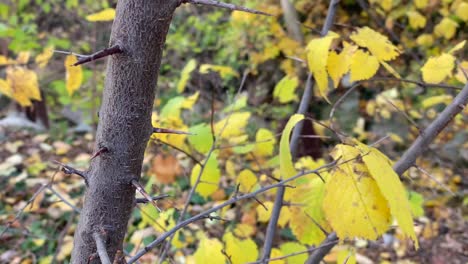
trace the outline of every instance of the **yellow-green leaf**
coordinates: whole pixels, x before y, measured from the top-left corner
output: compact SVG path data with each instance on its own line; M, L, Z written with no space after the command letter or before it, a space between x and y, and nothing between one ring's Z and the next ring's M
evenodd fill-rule
M222 138L227 139L243 134L246 126L251 115L251 112L236 112L228 115L224 118L216 123L214 127L215 132L216 136L220 136ZM220 135L219 134L222 129L222 134Z
M355 53L358 48L357 46L349 44L346 41L342 44L344 45L343 49L340 54L338 54L332 50L329 54L327 65L327 69L330 76L333 81L334 89L338 87L340 79L348 72L350 68L352 55Z
M39 68L44 68L48 63L48 62L53 55L53 52L54 48L52 47L48 47L44 49L42 53L38 54L35 59L35 62L38 64Z
M86 16L86 20L91 21L89 22L104 21L112 21L115 17L115 9L111 8L108 8L101 11Z
M200 177L200 181L195 191L199 194L205 198L214 193L218 188L219 181L221 176L220 170L218 166L217 156L216 153L212 153L207 162ZM199 175L201 170L201 165L197 164L192 168L191 179L191 186L193 187Z
M425 109L429 108L435 105L443 103L447 105L448 104L452 102L453 98L453 96L448 94L442 94L444 95L433 96L426 98L422 101L422 108Z
M190 77L190 75L197 65L196 60L192 59L185 65L181 73L180 79L177 85L177 92L181 93L184 92L185 87Z
M408 194L409 197L409 201L411 209L412 215L415 217L419 217L424 216L424 209L423 205L424 203L424 199L422 195L416 192L412 191Z
M304 119L304 115L300 114L295 114L290 118L283 131L280 142L280 148L279 152L280 158L280 164L281 178L285 179L289 178L297 174L297 173L293 165L291 152L290 151L290 146L289 141L292 130L296 124L300 121Z
M426 18L418 12L416 11L410 11L406 13L409 19L409 23L411 28L415 29L424 28L426 24Z
M283 256L289 255L295 253L305 251L307 250L306 246L296 242L287 242L281 244L280 249ZM287 263L290 264L302 264L306 262L308 255L309 254L298 254L300 255L291 256L287 258Z
M380 61L386 61L395 59L400 53L397 47L396 47L389 41L387 37L373 30L368 27L364 27L359 29L351 35L351 39L359 46L367 48L371 53L373 55Z
M247 193L252 191L257 182L257 177L252 171L248 169L243 169L245 170L241 171L237 179L237 184L239 184L239 191L243 193Z
M82 69L81 65L76 66L72 66L73 64L77 62L77 60L76 56L72 55L68 55L65 60L66 76L66 88L70 96L80 87L82 82L83 76Z
M367 146L363 144L359 144L359 147L365 155L363 155L363 160L368 169L370 174L377 184L382 194L388 202L392 216L397 220L399 225L403 232L411 238L415 243L415 247L418 248L418 243L414 228L413 219L411 215L411 211L407 196L406 191L398 176L393 169L390 160L378 150Z
M456 45L451 49L450 49L448 53L452 54L462 49L463 49L464 45L466 44L466 40L465 40L461 42Z
M295 76L285 76L277 83L274 89L273 93L273 97L277 99L280 103L289 103L289 102L297 100L297 95L296 97L295 91L298 85L299 81L297 77Z
M455 14L462 20L465 22L467 22L468 20L468 2L463 2L459 4L455 10Z
M374 240L388 229L390 224L390 212L386 200L381 193L376 182L370 175L365 165L358 161L361 156L360 151L352 146L340 144L334 148L332 155L335 160L341 157L342 164L336 167L326 184L325 196L323 203L323 209L329 223L340 239L360 237Z
M343 249L345 250L340 250L337 255L337 264L356 264L356 255L353 249Z
M239 75L233 68L226 66L216 65L206 64L202 64L200 67L200 73L205 74L209 72L210 70L213 71L218 72L222 78L233 77L239 77Z
M350 71L350 81L352 82L361 80L365 80L369 79L374 76L379 68L379 62L377 58L369 53L359 49L353 55L351 60Z
M200 153L207 153L211 147L213 143L213 138L210 125L205 123L200 123L200 124L190 127L189 132L193 134L193 135L188 136L188 140L191 145Z
M222 243L218 239L214 238L210 239L204 233L199 239L199 243L197 249L194 254L195 263L205 263L208 259L210 263L217 264L225 264L226 262L225 256L222 254L223 247Z
M319 93L322 97L328 101L327 97L328 85L328 75L326 69L329 51L332 42L335 38L339 38L337 34L333 32L329 32L325 37L314 39L309 42L306 49L307 51L307 61L309 69L312 72L317 83Z
M444 17L434 28L434 32L436 36L443 37L446 39L450 39L453 38L456 32L458 25L456 22L449 18L448 17Z
M428 5L429 1L430 0L415 0L414 2L416 7L419 9L423 9Z
M432 57L428 59L428 60L421 69L422 73L422 77L425 82L430 83L439 83L448 77L452 75L452 71L455 66L455 57L450 54L444 53L441 55L436 57Z
M256 136L256 143L253 151L255 155L256 156L263 157L270 156L273 154L274 148L276 144L276 138L274 134L274 133L269 130L264 128L261 128L257 131Z
M244 239L244 240L236 238L231 232L227 232L223 237L223 241L225 242L225 250L227 255L231 257L231 264L242 264L255 261L258 257L259 252L256 243L251 239ZM202 263L204 262L199 262Z

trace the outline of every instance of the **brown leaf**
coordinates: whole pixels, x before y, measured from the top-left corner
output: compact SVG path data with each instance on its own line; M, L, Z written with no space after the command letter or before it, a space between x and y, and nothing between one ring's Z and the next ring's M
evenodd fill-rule
M155 156L152 162L152 170L151 170L158 180L159 182L164 183L172 183L175 181L175 177L183 171L178 161L175 157L171 155L166 155L159 154Z

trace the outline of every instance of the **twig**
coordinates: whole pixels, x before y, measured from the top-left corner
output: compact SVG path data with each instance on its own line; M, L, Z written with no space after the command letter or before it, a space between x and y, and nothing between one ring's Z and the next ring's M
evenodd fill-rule
M171 196L167 194L163 194L161 195L150 197L151 199L151 201L157 201L168 197ZM136 198L135 201L137 203L147 203L149 202L147 198Z
M176 130L164 128L153 127L152 129L152 133L170 134L179 134L190 135L194 135L194 134L189 132Z
M53 162L61 166L61 168L60 170L66 174L70 175L73 174L77 175L84 179L86 186L89 186L87 177L86 172L75 169L72 167L59 162L59 161L54 160Z
M334 126L333 119L335 112L339 105L341 105L341 104L347 96L353 92L357 87L361 85L360 83L356 83L345 92L334 104L331 109L329 116L330 124L330 128L333 130L335 130Z
M49 186L48 184L47 189L54 193L57 197L71 208L72 208L75 213L81 213L81 210L70 202L57 191L50 185Z
M107 48L104 49L90 55L87 55L79 57L78 61L71 66L76 66L100 59L101 58L107 57L107 56L123 52L123 49L118 45L114 45L114 46Z
M342 164L346 162L349 162L356 159L351 159L342 163L338 164L336 160L332 162L322 166L314 170L310 170L301 172L290 178L283 180L280 182L266 186L261 188L256 191L246 194L234 197L228 200L223 203L211 208L179 223L167 232L158 237L158 238L150 243L144 248L137 253L137 254L128 260L128 264L134 263L136 261L150 250L158 245L166 239L174 234L179 230L184 227L194 222L205 218L205 216L217 211L227 206L229 206L241 200L250 199L257 196L258 194L263 193L269 190L283 186L287 183L295 180L306 175L312 174L318 172L325 170L329 170L334 167Z
M428 172L422 168L416 165L412 166L414 167L427 176L432 180L441 186L441 187L454 196L456 196L456 194L447 187L449 186L447 186L441 182L436 178L433 176Z
M265 240L261 258L259 259L260 263L267 263L270 256L274 238L283 202L285 190L285 186L280 186L277 191L270 220L267 227ZM312 73L309 73L307 78L305 90L302 96L297 114L306 114L309 103L313 95L313 90L314 82L312 79ZM339 0L331 0L328 9L326 19L321 31L321 36L327 35L333 23ZM298 144L304 123L300 122L294 127L290 143L290 149L292 157L296 157Z
M449 89L460 90L464 88L456 86L445 84L435 84L414 80L405 79L393 77L373 77L373 78L366 80L362 80L359 82L363 82L384 81L393 81L409 83L415 84L421 87L426 88L431 88L429 87L436 88L445 88Z
M157 205L155 200L145 191L143 187L136 179L132 179L131 183L136 189L138 191L143 195L145 199L149 202L160 212L162 211Z
M218 7L227 9L231 10L235 10L249 13L263 15L267 16L271 16L273 15L264 12L248 8L242 6L238 6L233 4L224 3L219 1L211 0L180 0L180 3L183 4L189 3L192 4L204 5Z
M73 55L79 58L82 58L88 56L86 55L80 54L69 51L53 50L54 53L56 53L68 55Z
M74 222L73 220L76 215L76 213L77 212L73 211L68 219L66 226L64 227L60 233L59 237L57 241L57 245L55 249L55 252L52 259L51 263L57 263L57 258L63 245L63 241L68 231Z
M105 243L100 233L96 231L96 232L93 233L93 237L96 243L97 252L99 256L101 263L106 264L111 264L111 262L107 253Z
M382 96L383 99L397 111L397 112L402 114L408 122L412 124L416 129L420 130L420 129L417 123L412 119L411 118L406 112L401 110L390 100L385 96Z
M189 153L182 149L172 144L161 140L156 138L155 140L160 143L168 146L174 149L183 153L187 156L193 161L201 166L202 164L199 160Z

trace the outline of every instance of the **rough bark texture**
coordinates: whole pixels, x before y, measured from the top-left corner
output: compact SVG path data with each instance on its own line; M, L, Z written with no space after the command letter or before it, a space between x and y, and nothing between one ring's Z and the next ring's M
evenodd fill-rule
M89 185L86 191L84 205L77 229L75 233L72 263L87 263L90 256L96 253L96 244L92 235L94 231L105 230L105 245L109 256L112 261L117 250L122 250L122 242L127 230L127 225L134 203L135 190L131 183L131 179L139 179L140 175L145 147L152 131L151 116L163 46L172 16L179 1L159 0L119 0L109 46L118 45L125 51L120 54L112 55L108 61L105 85L96 140L96 151L105 147L109 150L104 152L94 159L87 174ZM89 263L100 263L99 259L95 258Z

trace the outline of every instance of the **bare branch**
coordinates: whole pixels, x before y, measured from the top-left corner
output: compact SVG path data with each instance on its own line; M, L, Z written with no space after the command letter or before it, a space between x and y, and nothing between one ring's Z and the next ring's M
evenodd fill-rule
M161 200L170 196L171 195L165 194L160 195L151 197L150 196L151 201L156 201ZM147 198L136 198L135 201L137 203L144 203L142 204L150 202Z
M135 187L137 191L141 193L148 202L149 202L160 212L162 211L157 205L155 200L146 192L141 184L135 179L134 178L131 182L134 187Z
M202 164L199 160L189 153L182 149L170 143L163 141L159 139L156 139L156 141L160 143L168 146L183 153L191 159L196 163L201 166Z
M152 133L170 134L179 134L190 135L194 135L194 134L189 132L176 130L164 128L153 127L152 129Z
M208 215L221 209L227 206L229 206L239 201L252 198L258 195L274 188L278 188L279 186L283 186L287 183L295 180L306 175L312 174L318 172L325 170L329 170L337 165L337 161L333 161L314 170L305 171L301 172L290 178L283 180L280 182L266 186L261 188L256 191L246 194L234 197L228 200L223 203L211 208L179 223L174 227L167 232L158 237L158 238L150 243L144 248L141 250L134 256L128 260L128 264L134 263L141 257L155 247L177 232L177 231L194 222L204 218ZM342 163L348 162L355 159L351 159Z
M75 174L79 176L84 179L86 186L90 186L88 185L88 181L86 173L83 171L78 170L73 168L73 167L66 165L55 160L53 162L61 166L60 170L66 174L71 175L71 174Z
M106 248L105 243L100 233L98 232L94 232L93 235L93 237L96 243L97 252L99 256L101 263L106 264L110 264L112 263L109 258Z
M235 10L249 13L268 16L272 16L273 15L264 12L248 8L241 6L237 6L233 4L224 3L219 1L213 0L180 0L180 3L186 4L187 3L200 5L204 5L218 7L231 10L233 11Z
M452 195L455 196L457 195L447 186L441 182L436 178L433 176L428 172L422 168L416 165L412 166L414 167L427 176Z
M107 57L107 56L123 52L122 48L118 45L114 45L114 46L104 49L90 55L87 55L79 57L78 61L71 66L76 66L100 59L101 58Z
M81 213L81 210L70 202L57 191L50 185L49 186L48 184L47 189L54 193L57 197L71 208L72 208L74 212L79 213L77 214Z

